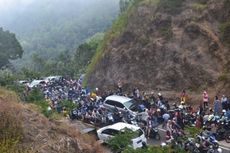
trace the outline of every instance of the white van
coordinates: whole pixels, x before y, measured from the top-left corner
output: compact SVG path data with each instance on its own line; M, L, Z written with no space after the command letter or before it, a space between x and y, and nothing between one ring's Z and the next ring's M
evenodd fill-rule
M137 115L138 107L136 103L135 104L134 100L127 97L114 95L110 95L112 96L108 96L105 100L103 104L103 106L107 109L111 110L115 108L116 107L119 111L124 112L128 111L134 116L136 116Z

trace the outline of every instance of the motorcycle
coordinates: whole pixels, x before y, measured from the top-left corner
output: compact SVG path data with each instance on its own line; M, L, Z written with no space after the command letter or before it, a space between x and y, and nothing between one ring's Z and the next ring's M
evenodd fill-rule
M226 142L229 143L230 143L230 126L229 121L225 120L220 122L219 121L218 127L216 131L216 134L217 140L221 141L219 140L224 140L224 138Z
M222 151L223 150L219 147L219 143L218 142L213 135L207 132L208 133L202 132L196 136L196 141L197 145L196 145L201 153L205 152L206 153L221 153Z
M155 140L160 140L161 139L161 135L160 137L159 131L157 127L152 127L150 133L150 138L157 139Z

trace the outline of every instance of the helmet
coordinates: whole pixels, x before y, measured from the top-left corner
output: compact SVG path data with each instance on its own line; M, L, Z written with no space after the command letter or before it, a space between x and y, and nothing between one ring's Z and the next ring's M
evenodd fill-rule
M161 93L158 93L158 96L161 96Z
M162 144L161 142L161 147L167 146L165 145L167 144L163 142Z
M183 106L181 105L177 107L180 109L183 109Z
M222 113L226 113L226 110L224 109L223 108Z
M222 149L220 148L217 149L218 153L222 153Z
M96 91L98 91L98 88L95 88Z

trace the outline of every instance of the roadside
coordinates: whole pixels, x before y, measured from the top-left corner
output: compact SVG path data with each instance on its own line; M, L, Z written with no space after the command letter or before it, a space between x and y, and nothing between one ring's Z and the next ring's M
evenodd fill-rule
M94 135L95 141L97 141L96 133L97 127L94 126L90 124L84 123L78 120L71 121L67 119L62 119L61 122L68 124L75 127L83 134L87 134ZM150 139L147 140L148 144L156 145L160 145L163 142L165 142L165 138L166 130L159 127L159 133L161 137L161 139L160 140ZM224 141L219 141L220 147L221 148L223 149L223 153L230 153L230 144L229 144ZM111 152L109 148L103 145L104 151L104 153L109 153Z

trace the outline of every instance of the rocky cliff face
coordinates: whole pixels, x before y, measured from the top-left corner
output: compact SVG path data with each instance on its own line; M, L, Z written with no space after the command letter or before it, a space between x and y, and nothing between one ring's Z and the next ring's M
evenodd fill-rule
M229 64L229 49L222 39L220 28L222 23L229 19L230 13L229 9L226 5L226 0L182 0L181 5L171 10L170 6L165 6L165 4L151 4L151 1L139 3L137 9L128 17L128 23L125 27L120 36L112 40L107 46L101 58L96 65L94 70L90 75L88 79L89 84L94 87L99 86L106 88L114 86L120 79L124 86L131 87L136 86L142 89L180 90L184 88L196 89L211 87L221 83L222 80L226 81L228 77Z

